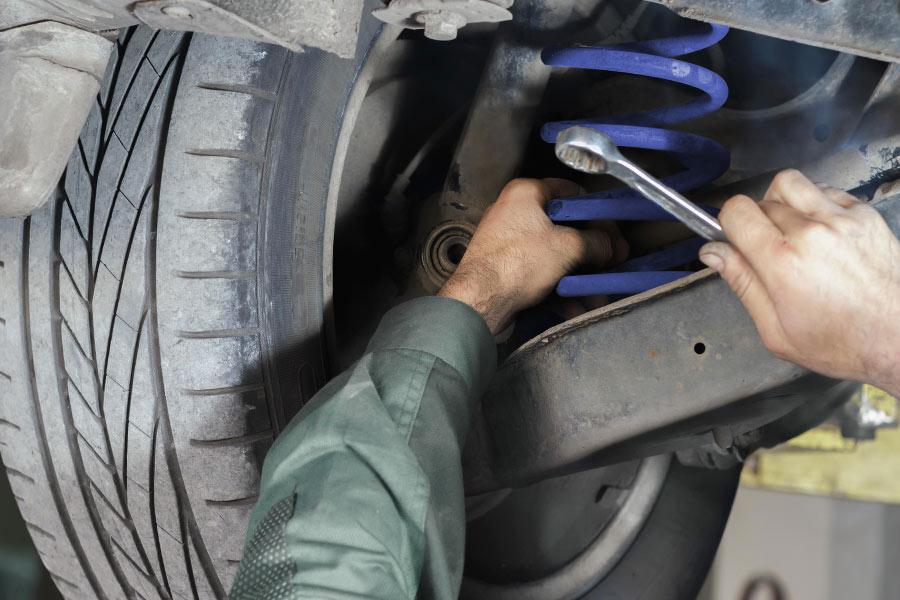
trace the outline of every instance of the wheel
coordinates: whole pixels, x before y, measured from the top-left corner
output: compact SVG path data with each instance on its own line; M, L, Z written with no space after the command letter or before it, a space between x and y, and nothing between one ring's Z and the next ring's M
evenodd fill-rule
M694 599L703 584L727 522L739 478L740 468L713 470L685 466L665 456L645 460L634 476L626 463L546 481L512 492L483 516L468 524L466 573L460 598L475 600L543 600L548 599L619 600ZM649 494L653 500L641 505L640 496Z
M302 54L247 41L134 28L121 35L99 98L58 191L43 209L25 221L0 221L0 430L3 462L35 544L59 589L68 598L224 598L237 568L264 455L281 428L326 379L324 317L330 286L326 271L327 194L343 118L359 69L379 30L371 20L361 33L358 59L346 60L315 50Z
M237 569L264 456L279 431L334 371L328 313L332 304L332 239L336 216L336 187L356 113L372 74L368 57L392 40L369 18L362 27L356 59L347 61L313 49L301 55L254 42L134 28L121 35L99 98L59 188L44 208L24 221L0 220L0 450L13 490L39 553L66 598L224 598ZM632 546L639 549L666 532L670 518L694 519L690 512L655 518L686 468L669 469L660 497ZM723 524L737 475L695 470L689 476L711 484L690 488L708 496ZM639 573L645 555L627 549L614 571L616 590L636 589L626 573ZM722 531L718 521L701 538L710 557Z

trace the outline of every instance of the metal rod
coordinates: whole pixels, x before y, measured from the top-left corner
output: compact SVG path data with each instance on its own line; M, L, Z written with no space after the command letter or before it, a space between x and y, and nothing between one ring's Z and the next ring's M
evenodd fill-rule
M728 241L718 221L698 206L624 157L610 138L604 134L588 127L574 126L564 130L558 135L555 149L557 157L569 167L590 174L608 174L618 179L647 198L675 217L693 231L705 239L713 241Z

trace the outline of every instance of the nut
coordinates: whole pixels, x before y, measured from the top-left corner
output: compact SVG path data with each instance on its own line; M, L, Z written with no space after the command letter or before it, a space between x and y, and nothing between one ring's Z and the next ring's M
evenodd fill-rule
M181 5L169 5L162 8L161 12L165 15L172 18L185 20L194 18L189 8Z
M448 41L456 38L458 29L466 25L466 19L461 15L454 11L425 11L415 14L415 20L424 26L424 33L427 38L439 41Z

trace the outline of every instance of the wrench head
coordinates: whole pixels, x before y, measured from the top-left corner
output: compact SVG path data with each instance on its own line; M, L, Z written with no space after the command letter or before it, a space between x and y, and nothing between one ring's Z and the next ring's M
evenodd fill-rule
M566 129L558 134L555 146L555 153L558 159L569 167L579 171L591 174L603 174L608 173L610 164L615 162L622 158L621 154L613 141L606 135L591 128L580 126L574 126Z

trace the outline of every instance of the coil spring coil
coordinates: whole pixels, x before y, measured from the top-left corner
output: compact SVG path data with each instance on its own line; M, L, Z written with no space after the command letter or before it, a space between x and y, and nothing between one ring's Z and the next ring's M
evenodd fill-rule
M728 169L730 162L729 152L717 142L697 135L663 128L707 114L719 108L727 99L728 89L724 80L708 69L674 58L697 51L717 43L728 31L728 27L708 24L696 32L671 38L609 46L581 47L550 46L544 49L541 56L545 65L627 73L669 80L696 88L704 93L689 103L609 118L554 122L544 124L541 134L544 141L555 143L558 132L575 125L590 127L607 135L619 146L661 150L673 153L687 169L661 181L683 193L716 179ZM563 296L582 296L596 294L634 294L673 281L692 272L666 270L695 260L703 240L696 239L647 256L629 260L604 273L564 277L556 290ZM548 203L547 214L555 221L618 220L675 220L670 215L631 189L620 189L555 200ZM716 214L715 208L705 207L711 214Z

